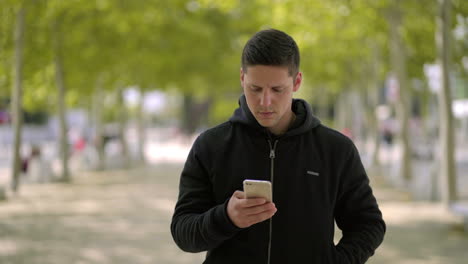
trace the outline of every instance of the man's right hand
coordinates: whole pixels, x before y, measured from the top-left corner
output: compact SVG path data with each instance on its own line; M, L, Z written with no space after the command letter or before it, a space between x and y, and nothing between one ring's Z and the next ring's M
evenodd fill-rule
M228 203L227 208L227 212L228 216L235 225L240 228L245 228L257 223L264 221L272 217L276 213L277 209L274 203L270 202L266 202L266 200L262 198L254 198L246 199L243 191L235 191L231 197Z

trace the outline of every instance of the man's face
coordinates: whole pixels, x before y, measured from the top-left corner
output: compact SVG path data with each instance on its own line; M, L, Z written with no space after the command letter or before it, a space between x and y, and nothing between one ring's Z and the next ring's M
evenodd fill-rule
M250 110L260 125L267 128L274 134L282 134L287 130L292 118L292 112L291 108L293 92L298 90L302 81L302 73L298 72L296 76L290 76L287 67L279 66L274 66L257 65L253 66L248 66L246 72L243 72L242 67L240 74L241 84L243 88L247 103Z

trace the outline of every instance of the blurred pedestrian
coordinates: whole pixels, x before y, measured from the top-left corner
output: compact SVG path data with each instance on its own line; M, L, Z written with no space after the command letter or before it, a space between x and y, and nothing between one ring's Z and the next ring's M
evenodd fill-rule
M53 171L49 162L43 158L40 147L37 145L32 145L29 157L24 160L23 168L24 168L23 172L25 173L26 179L28 182L37 183L41 183L50 182L54 177Z

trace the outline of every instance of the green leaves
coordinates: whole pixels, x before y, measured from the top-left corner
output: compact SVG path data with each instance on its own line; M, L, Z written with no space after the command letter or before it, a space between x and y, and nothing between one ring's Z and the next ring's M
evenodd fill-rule
M312 88L325 87L332 93L337 93L349 85L365 78L374 60L372 50L379 50L382 69L378 71L382 76L388 67L388 27L385 16L395 0L376 1L372 0L309 0L300 2L288 0L277 1L255 0L251 1L179 0L137 0L133 1L113 0L88 1L84 0L42 0L30 1L1 0L0 21L0 93L5 96L9 90L10 61L12 45L13 12L24 2L27 6L25 57L26 101L29 109L36 101L39 107L43 103L35 92L47 90L49 95L54 93L54 83L49 77L39 78L49 72L52 59L52 24L57 20L63 41L62 45L66 83L72 93L86 96L92 92L99 77L106 76L104 84L107 90L114 90L118 82L124 85L138 85L147 89L164 89L169 86L174 86L181 91L202 94L221 94L239 91L238 74L242 47L251 35L262 28L273 27L286 31L298 41L302 55L302 67L307 85ZM436 1L426 1L409 0L398 2L404 16L402 29L408 58L408 76L422 78L422 64L435 60L434 31ZM456 20L464 21L466 28L467 6L463 1L453 0ZM455 50L459 59L465 53L466 41L459 41Z

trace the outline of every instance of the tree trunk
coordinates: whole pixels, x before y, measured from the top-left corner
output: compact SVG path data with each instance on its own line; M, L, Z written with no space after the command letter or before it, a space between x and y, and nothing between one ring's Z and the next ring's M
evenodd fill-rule
M346 102L346 98L348 98L348 94L347 89L343 89L343 90L344 91L337 95L337 97L335 105L335 116L334 120L335 125L335 129L341 131L346 127L348 127L348 122L347 122L349 119L348 115L347 106L349 105L347 101Z
M409 143L409 101L411 94L407 79L406 70L406 56L401 33L402 16L401 12L398 8L398 3L396 3L393 8L394 8L389 16L390 32L390 53L391 65L398 81L399 93L398 99L396 103L396 110L400 125L400 129L399 138L402 149L400 174L408 184L412 177L411 149Z
M12 171L12 179L11 186L13 191L17 192L19 188L21 159L20 149L21 150L22 132L22 78L23 56L24 34L25 7L21 7L18 11L16 19L16 23L14 33L14 47L15 45L14 56L12 95L12 106L14 133L13 158Z
M123 165L124 168L128 168L130 164L130 160L128 150L128 144L126 139L127 123L127 109L125 105L124 96L124 90L123 86L119 86L117 90L118 94L118 102L120 106L119 111L119 120L118 135L121 147L121 153Z
M372 146L370 164L371 167L380 167L380 161L379 157L381 137L380 138L379 120L376 114L377 107L379 103L379 68L381 67L380 60L380 53L377 46L373 43L371 44L372 56L372 60L370 64L369 71L370 81L367 88L368 90L367 94L369 103L367 109L368 109L367 114L369 126L371 133Z
M436 43L438 52L438 59L441 66L442 76L442 84L439 93L440 117L440 137L441 151L440 182L441 197L443 202L448 204L453 201L457 200L456 179L456 165L454 155L454 140L453 117L451 102L451 95L449 74L450 72L450 26L451 19L450 15L451 4L451 0L438 0L439 6L439 10L437 20Z
M366 108L366 114L369 126L368 130L370 131L369 135L372 142L372 148L370 152L370 167L378 167L380 164L379 157L380 145L380 141L379 121L376 116L375 110L377 105L375 97L378 92L377 88L376 83L371 83L369 88L375 90L369 90L367 95L368 97L369 104Z
M144 105L145 92L141 87L139 88L140 94L140 101L138 105L137 106L137 122L138 144L138 158L139 162L144 164L146 162L145 153L144 146L145 148L146 138L146 133L144 119L144 109L143 105Z
M61 160L62 174L60 180L64 182L70 182L71 180L68 161L69 159L69 150L67 133L68 131L66 119L66 104L65 100L66 94L65 80L63 64L63 50L62 43L63 45L62 33L59 27L59 18L56 18L53 24L53 30L52 34L53 38L53 49L55 69L55 73L58 96L57 98L59 123L60 130L59 135L59 143Z
M186 93L188 94L184 94L183 115L183 123L182 127L185 135L189 136L196 132L198 128L202 125L206 125L208 121L208 114L209 114L213 99L211 97L205 98L202 102L198 101L192 94Z
M183 131L185 135L191 135L195 132L196 128L196 121L194 116L195 100L192 94L187 93L183 95L183 118L182 131Z
M351 85L350 97L349 100L350 102L348 111L350 112L350 125L349 125L351 136L358 148L358 149L363 150L364 148L363 142L363 138L367 135L363 132L366 131L363 129L365 125L363 118L365 111L362 106L363 105L361 93L356 83Z
M94 140L96 141L94 142L98 156L98 159L96 169L99 170L104 170L106 167L106 161L104 141L103 117L102 115L104 106L103 105L103 99L104 97L102 89L103 82L102 81L102 77L99 77L96 83L95 91L93 97L93 109L95 121Z
M312 105L313 109L315 115L320 117L322 122L325 124L330 125L334 125L327 123L332 121L330 115L330 96L328 92L327 91L327 87L323 86L321 86L318 90L317 94L313 97L312 101ZM331 107L336 108L336 104L332 104ZM344 116L345 120L347 120L348 116ZM348 103L348 101L347 101L343 103Z

